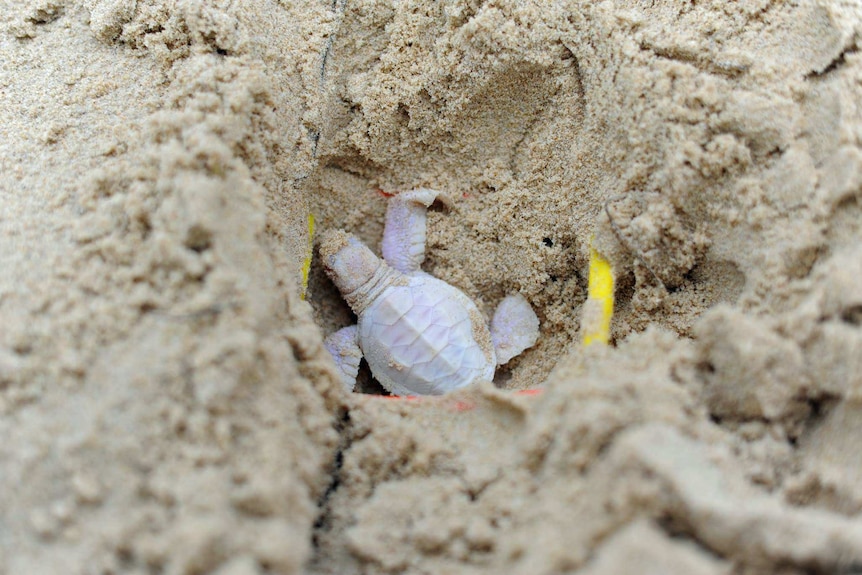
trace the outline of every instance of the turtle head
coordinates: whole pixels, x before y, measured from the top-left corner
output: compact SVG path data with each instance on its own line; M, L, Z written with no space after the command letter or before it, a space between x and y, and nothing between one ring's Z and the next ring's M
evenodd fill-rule
M366 246L356 237L341 230L333 230L325 232L322 238L319 251L325 271L348 301L350 296L370 280L378 270L382 264L381 260Z

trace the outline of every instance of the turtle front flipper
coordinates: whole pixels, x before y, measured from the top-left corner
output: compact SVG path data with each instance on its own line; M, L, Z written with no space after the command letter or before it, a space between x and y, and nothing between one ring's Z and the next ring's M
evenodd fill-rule
M426 215L427 209L439 195L437 191L425 188L421 188L400 193L392 198L388 202L382 246L382 253L385 261L393 268L404 273L418 271L425 257L426 227Z
M490 325L491 338L495 349L498 365L502 365L536 343L539 332L539 320L527 300L521 295L516 293L505 297L498 306Z
M324 345L329 352L338 368L341 381L346 391L351 392L355 386L361 360L363 355L358 343L358 329L356 324L341 329L329 335L324 341Z

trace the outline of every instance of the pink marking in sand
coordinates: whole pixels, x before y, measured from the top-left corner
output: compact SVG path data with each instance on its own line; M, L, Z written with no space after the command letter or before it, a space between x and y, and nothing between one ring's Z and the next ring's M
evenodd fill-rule
M378 398L388 400L428 400L437 396L418 396L414 395L406 396L397 396L391 395L387 396L379 395L369 395L368 397ZM475 402L461 401L456 401L448 406L454 411L458 412L469 411L476 407ZM515 394L523 396L536 396L542 393L543 389L527 389L512 392Z

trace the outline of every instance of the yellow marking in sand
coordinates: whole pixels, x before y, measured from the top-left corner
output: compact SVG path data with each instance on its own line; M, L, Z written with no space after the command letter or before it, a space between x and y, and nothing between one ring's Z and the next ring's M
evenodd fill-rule
M313 214L309 212L307 221L308 237L307 253L302 266L302 276L301 299L305 300L307 291L308 282L308 278L310 271L313 252L313 237L315 224L315 220Z
M583 345L588 346L596 342L604 344L608 344L610 337L610 327L614 304L614 278L610 264L593 246L591 241L588 287L588 297L582 309L582 321Z

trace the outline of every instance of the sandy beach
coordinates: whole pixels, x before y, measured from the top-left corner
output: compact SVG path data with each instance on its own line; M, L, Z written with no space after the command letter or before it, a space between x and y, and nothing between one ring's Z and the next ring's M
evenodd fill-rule
M423 0L5 0L0 18L0 574L201 575L684 573L693 575L851 573L862 569L862 217L862 4L854 0L728 3ZM378 252L391 195L422 186L446 195L428 210L425 270L465 292L487 318L509 292L524 295L541 321L538 343L484 381L442 398L389 399L364 365L356 392L346 394L322 339L356 319L320 265L317 245L322 231L343 228ZM610 345L581 346L591 244L610 261L616 284Z

